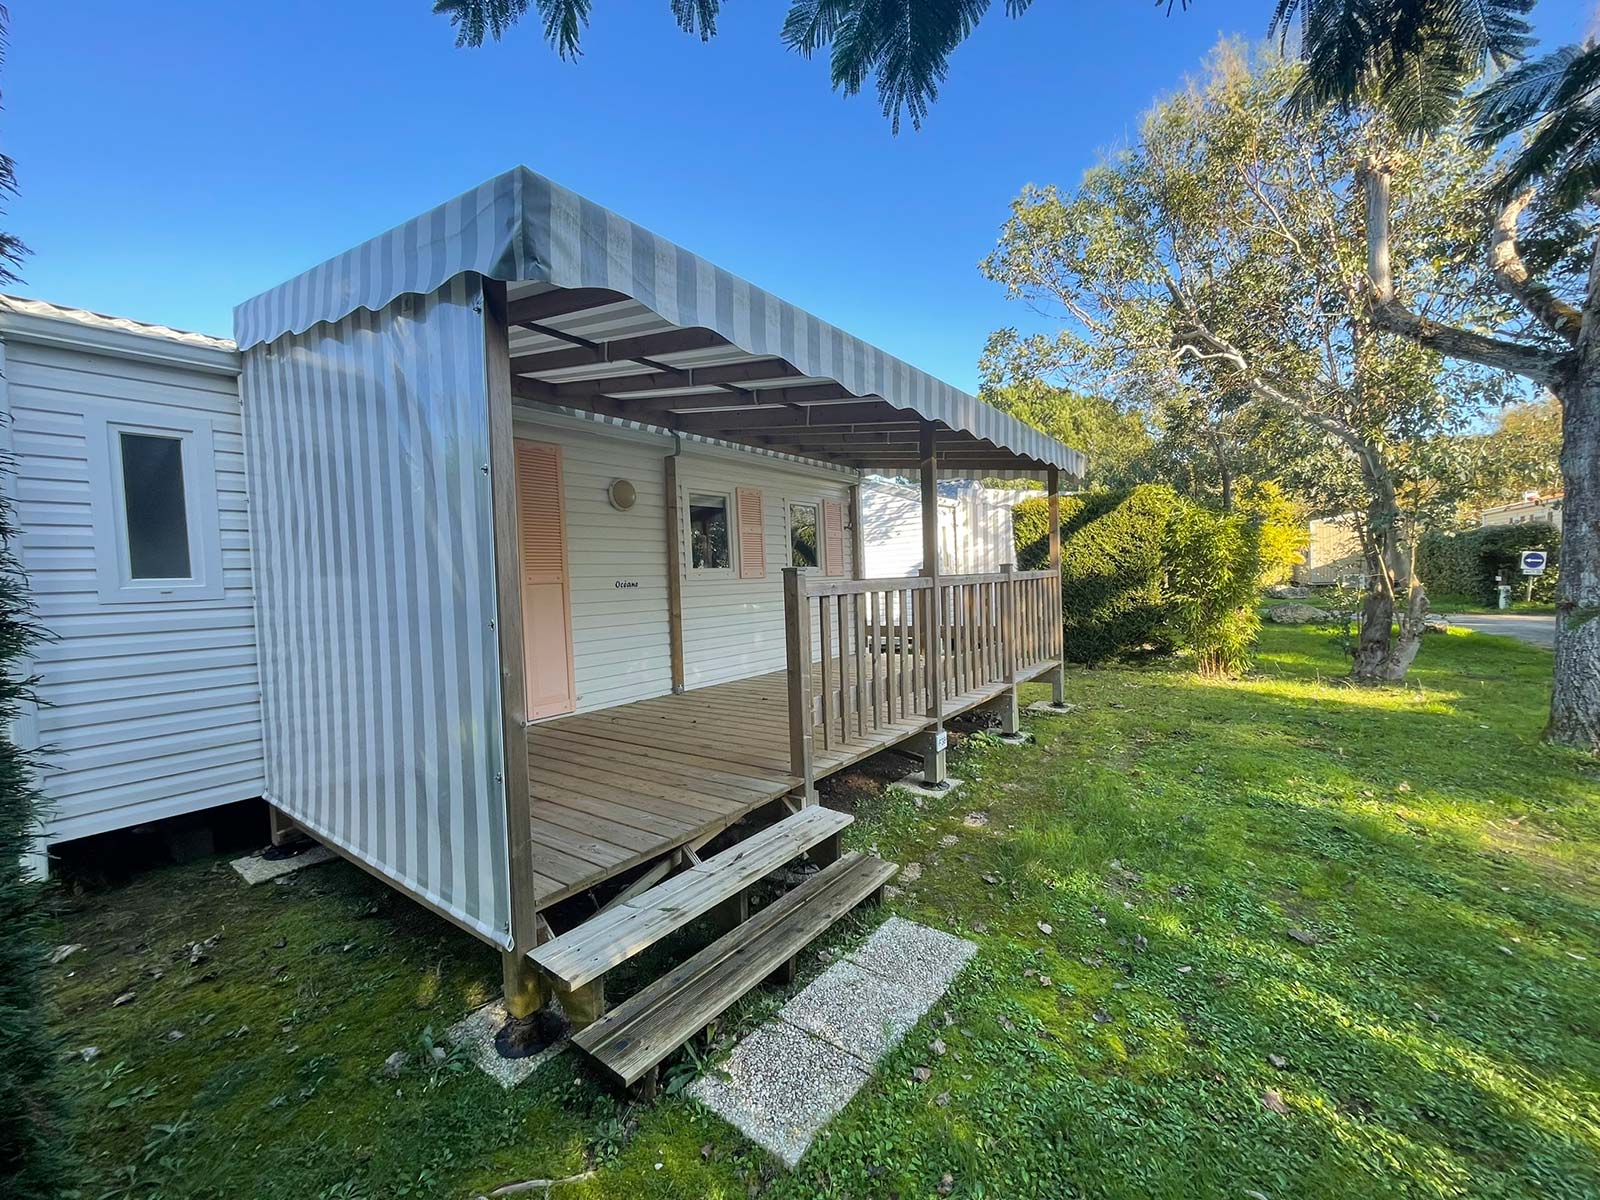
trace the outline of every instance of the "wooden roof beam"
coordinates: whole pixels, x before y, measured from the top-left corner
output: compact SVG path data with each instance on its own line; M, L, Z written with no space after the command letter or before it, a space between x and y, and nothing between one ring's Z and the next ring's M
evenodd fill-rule
M541 329L537 331L575 343L570 348L512 357L510 361L513 374L538 374L543 372L610 363L644 361L654 356L727 346L727 340L712 330L701 328L687 328L596 343L553 329Z
M590 288L556 289L509 303L507 307L507 325L521 325L625 301L629 298L623 293L608 289Z

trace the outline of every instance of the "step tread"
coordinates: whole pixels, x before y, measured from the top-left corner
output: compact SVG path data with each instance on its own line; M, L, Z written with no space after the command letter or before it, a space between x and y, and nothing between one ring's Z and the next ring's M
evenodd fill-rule
M850 852L672 970L574 1036L573 1041L624 1086L631 1085L716 1018L852 908L894 876L898 865L854 852Z
M853 816L813 805L773 825L534 949L529 957L568 989L583 986L767 875L850 824Z

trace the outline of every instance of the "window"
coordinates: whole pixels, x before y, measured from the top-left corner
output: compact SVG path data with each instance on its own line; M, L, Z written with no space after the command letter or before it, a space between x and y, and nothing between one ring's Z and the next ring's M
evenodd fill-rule
M131 579L188 580L192 577L181 438L123 431L119 433L123 491L123 510Z
M815 568L819 565L818 548L818 506L813 503L795 503L790 505L790 537L792 552L792 565L798 568Z
M126 408L86 412L98 592L107 602L137 602L219 598L223 595L220 546L220 521L210 421L203 418L175 417L169 422L156 406L148 406L155 418L147 422L118 419Z
M689 536L692 567L697 570L725 570L732 568L728 497L724 495L704 494L691 494L689 501Z

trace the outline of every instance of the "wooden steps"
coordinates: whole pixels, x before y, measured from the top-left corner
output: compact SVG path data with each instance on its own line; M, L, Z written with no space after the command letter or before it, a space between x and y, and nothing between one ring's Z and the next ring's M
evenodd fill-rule
M531 959L555 981L559 990L571 991L582 988L667 935L742 892L800 854L837 835L854 820L851 816L815 805L796 813L672 878L604 912L530 952Z
M626 1088L653 1078L658 1064L717 1018L745 994L795 957L801 949L848 911L881 888L899 869L896 865L851 851L575 1035L572 1041L617 1083Z

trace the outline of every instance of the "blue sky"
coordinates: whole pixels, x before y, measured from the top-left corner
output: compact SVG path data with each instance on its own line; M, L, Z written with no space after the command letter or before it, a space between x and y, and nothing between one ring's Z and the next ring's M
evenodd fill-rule
M825 62L804 60L779 45L783 0L728 0L718 37L707 46L675 29L666 0L598 0L580 61L560 63L530 21L497 46L462 51L426 0L288 0L247 6L203 0L131 6L123 0L32 0L15 4L0 135L17 162L21 191L8 223L33 249L22 293L134 318L229 335L232 305L519 162L523 163L957 385L976 388L978 356L991 329L1039 322L978 273L1013 197L1026 182L1072 185L1105 149L1124 141L1149 103L1194 70L1221 34L1262 35L1271 0L1202 0L1170 16L1146 0L1046 1L1015 22L996 9L954 58L952 76L924 129L892 136L871 95L848 99L829 91ZM1536 25L1548 44L1581 37L1592 9L1577 0L1540 0Z

